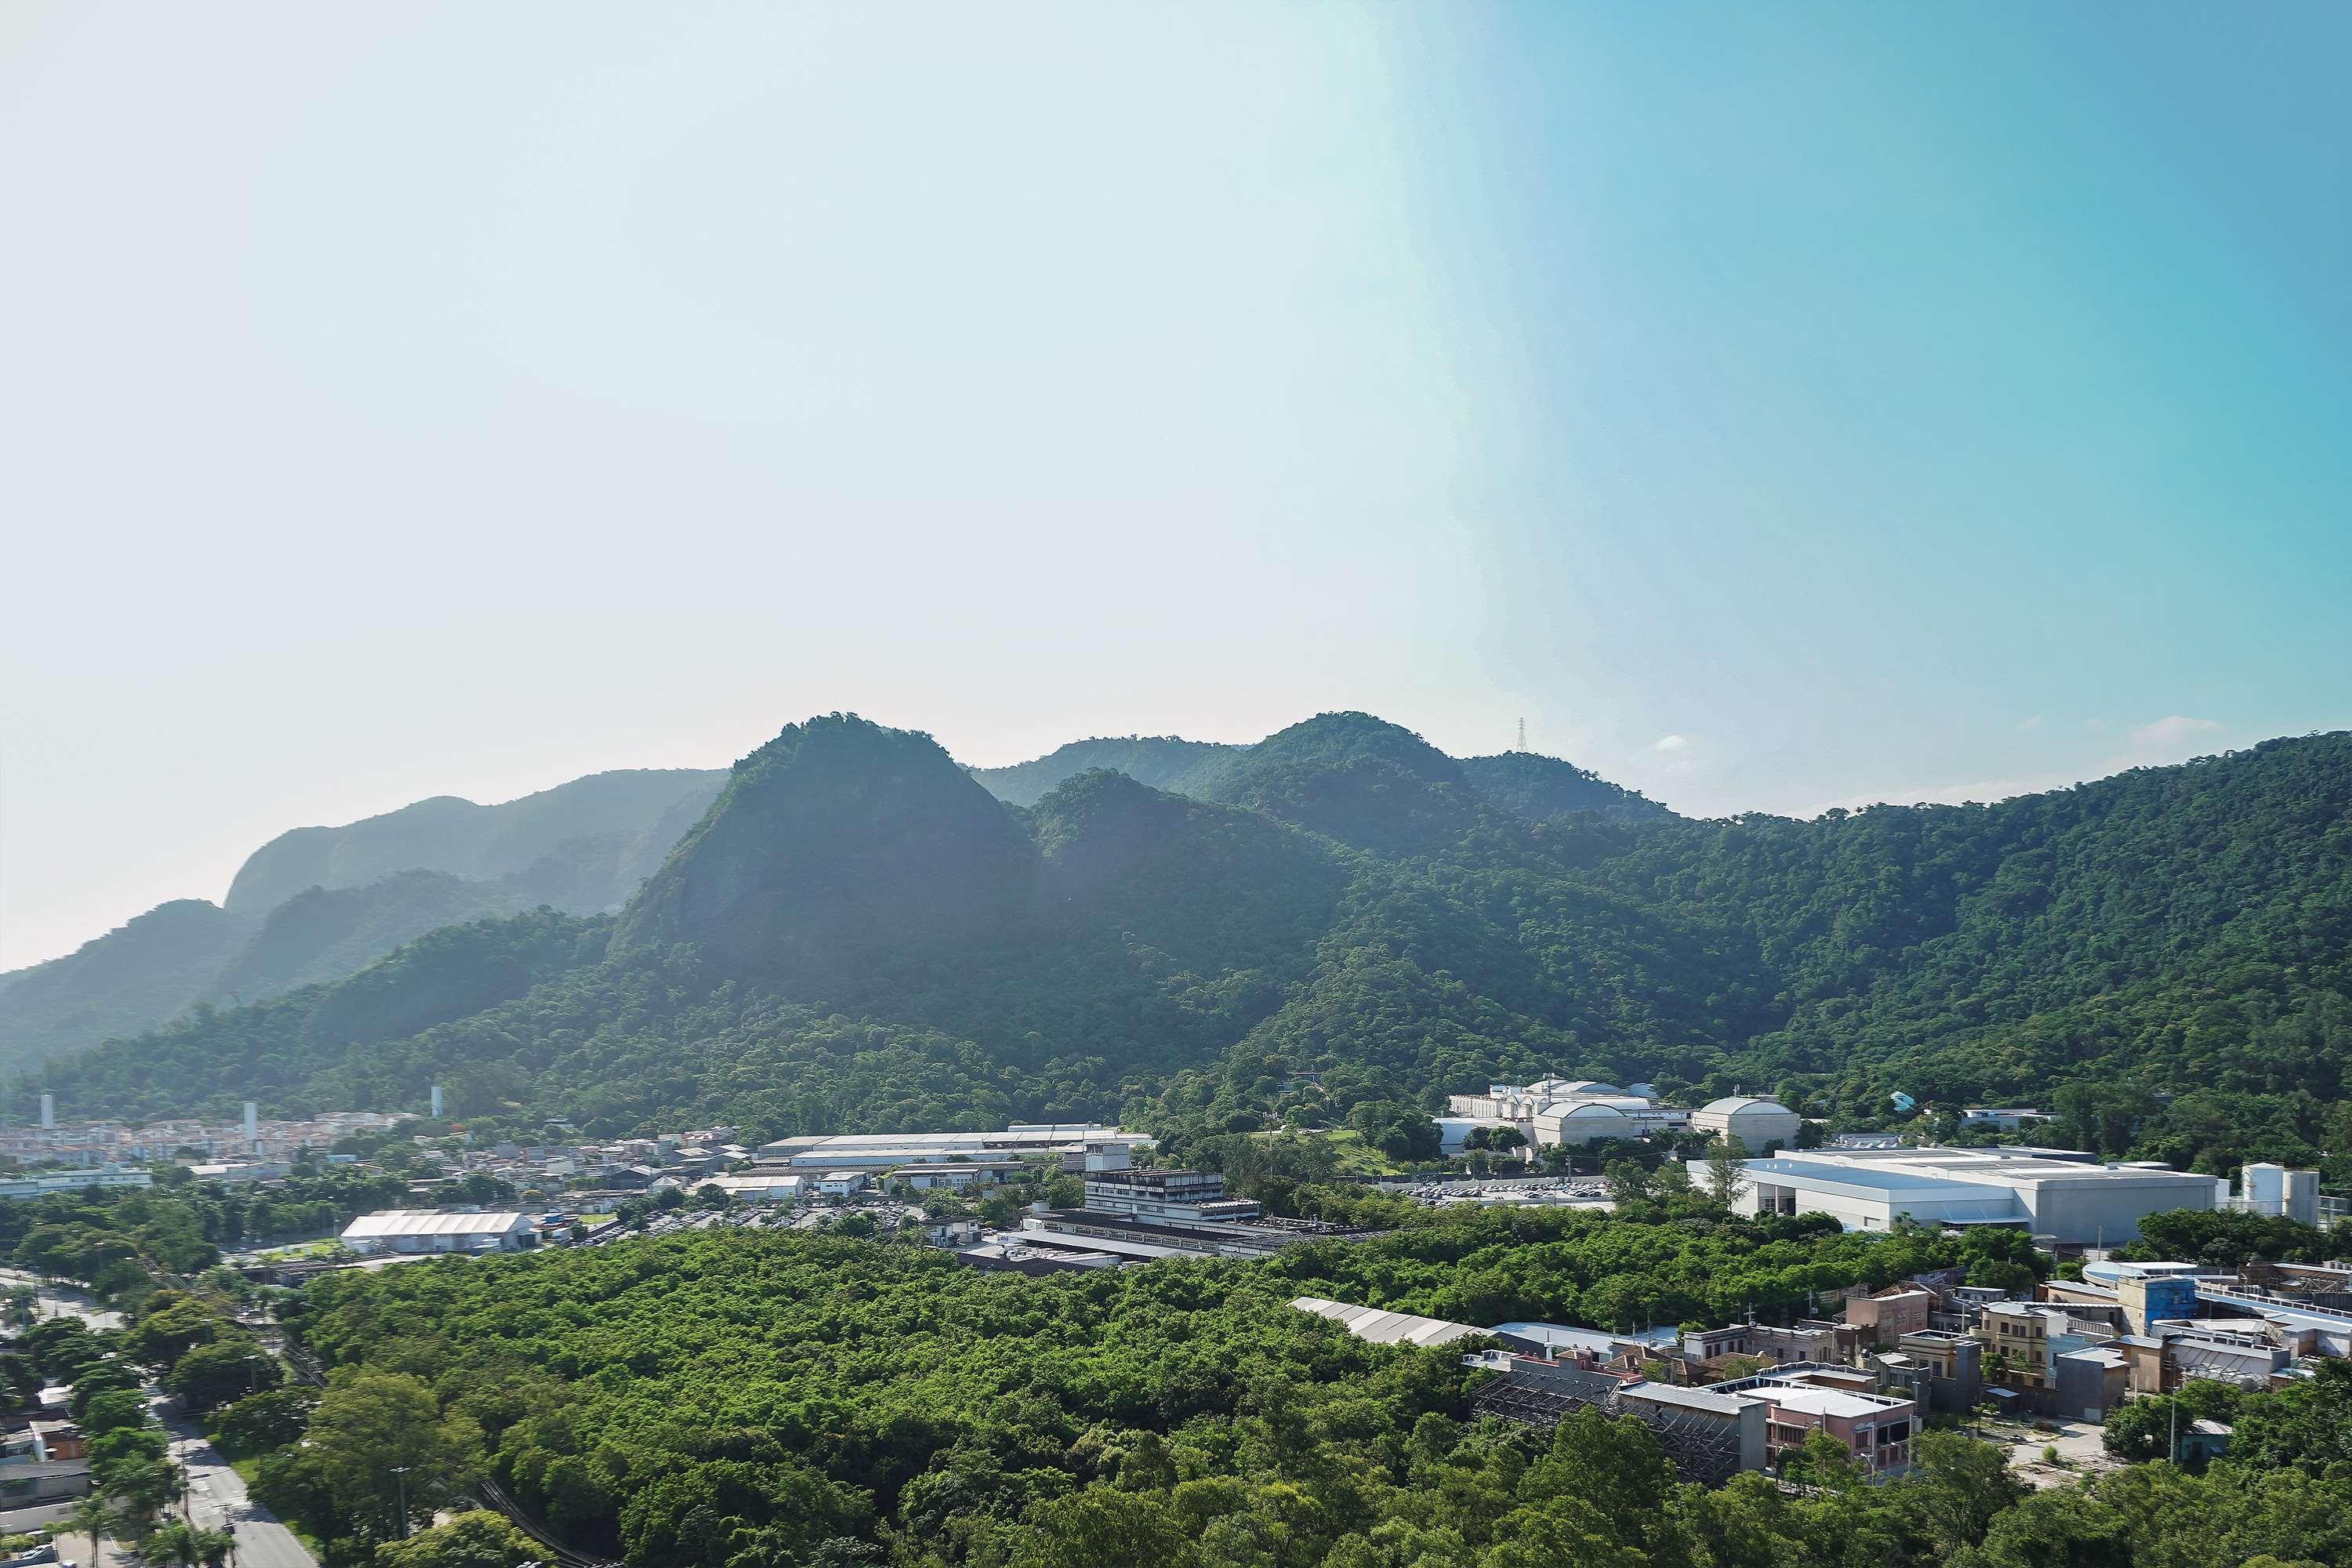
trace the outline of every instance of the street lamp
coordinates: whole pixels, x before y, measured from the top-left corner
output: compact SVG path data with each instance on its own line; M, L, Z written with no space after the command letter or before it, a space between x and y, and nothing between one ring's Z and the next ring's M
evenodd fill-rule
M395 1466L391 1468L391 1473L394 1475L399 1490L398 1534L401 1539L405 1539L408 1532L408 1523L405 1510L405 1477L409 1472L410 1466Z

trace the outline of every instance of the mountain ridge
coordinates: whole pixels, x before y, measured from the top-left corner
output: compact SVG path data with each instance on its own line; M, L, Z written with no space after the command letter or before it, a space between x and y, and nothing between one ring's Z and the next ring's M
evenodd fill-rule
M793 728L747 761L637 900L613 923L551 929L520 916L433 933L433 963L396 953L350 983L338 1013L317 986L55 1063L43 1077L72 1103L122 1111L259 1092L292 1106L400 1106L443 1081L469 1117L564 1116L603 1131L719 1117L761 1132L910 1130L1098 1115L1231 1131L1292 1105L1328 1116L1365 1100L1413 1100L1517 1074L1647 1079L1692 1096L1772 1087L1816 1114L1869 1121L1901 1087L1937 1102L2042 1094L2186 1164L2216 1153L2312 1160L2352 1051L2352 735L2314 736L1990 806L1886 806L1822 818L1631 819L1577 810L1538 821L1491 805L1411 732L1362 715L1319 715L1196 785L1211 801L1093 769L1063 781L1029 809L1000 805L926 737L839 716Z

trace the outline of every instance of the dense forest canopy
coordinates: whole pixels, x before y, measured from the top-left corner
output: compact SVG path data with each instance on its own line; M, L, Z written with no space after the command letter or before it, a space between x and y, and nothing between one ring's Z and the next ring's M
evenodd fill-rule
M362 1563L409 1510L458 1510L484 1479L572 1545L649 1568L1160 1564L1169 1568L2035 1568L2053 1563L2235 1568L2265 1553L2282 1564L2341 1561L2352 1549L2352 1384L2338 1363L2308 1388L2232 1402L2246 1461L2192 1473L2148 1464L2039 1499L2004 1472L2002 1453L1954 1431L1922 1434L1906 1479L1869 1486L1827 1438L1792 1462L1787 1486L1750 1474L1717 1491L1681 1482L1646 1427L1585 1411L1547 1434L1478 1416L1460 1348L1375 1347L1288 1303L1308 1293L1414 1309L1586 1310L1660 1279L1687 1282L1689 1302L1720 1312L1746 1290L1780 1301L1969 1259L1962 1245L1927 1234L1843 1236L1811 1222L1659 1222L1524 1212L1426 1220L1391 1238L1255 1263L1163 1262L1141 1269L1032 1279L974 1272L928 1248L805 1234L715 1234L519 1258L433 1263L322 1277L286 1310L294 1335L329 1367L325 1390L291 1415L282 1394L226 1406L223 1426L268 1433L257 1495L329 1542L331 1563ZM1465 1299L1462 1279L1515 1281L1491 1303ZM391 1495L385 1463L404 1464L413 1495Z
M1000 1124L1010 1117L1129 1115L1219 1129L1265 1125L1268 1112L1339 1119L1362 1100L1433 1105L1444 1092L1541 1072L1649 1080L1687 1095L1771 1089L1812 1112L1865 1124L1885 1120L1894 1089L1946 1110L1970 1100L2046 1100L2091 1146L2228 1168L2243 1157L2352 1156L2352 1140L2329 1133L2352 1037L2352 736L2324 734L2003 803L1695 822L1596 795L1597 809L1549 811L1581 776L1564 763L1448 759L1406 731L1363 714L1323 714L1253 746L1187 756L1182 794L1099 769L1070 774L1025 807L1000 803L927 738L836 715L793 727L745 762L615 921L532 914L454 926L353 977L246 1007L218 1007L49 1068L43 1078L75 1111L146 1115L255 1095L285 1109L412 1106L437 1080L476 1118L569 1117L599 1132L723 1117L758 1134Z

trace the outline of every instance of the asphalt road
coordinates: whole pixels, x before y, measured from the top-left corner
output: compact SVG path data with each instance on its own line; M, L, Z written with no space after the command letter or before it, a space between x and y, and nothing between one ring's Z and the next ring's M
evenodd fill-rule
M318 1568L317 1560L284 1525L247 1497L243 1481L212 1447L191 1419L163 1416L175 1458L186 1464L189 1479L188 1506L195 1523L204 1528L230 1530L236 1538L235 1568ZM79 1292L39 1287L36 1311L44 1318L70 1313L83 1317L94 1329L121 1326L121 1315L94 1309ZM87 1539L60 1537L60 1553L85 1565L94 1561ZM32 1280L17 1271L0 1269L0 1289ZM108 1546L102 1561L110 1565L127 1559L128 1548L116 1544Z
M189 1481L187 1506L199 1528L232 1531L237 1542L234 1560L238 1568L317 1568L316 1560L293 1533L265 1509L249 1500L243 1481L190 1419L166 1416L163 1421L172 1436L174 1456L185 1466Z

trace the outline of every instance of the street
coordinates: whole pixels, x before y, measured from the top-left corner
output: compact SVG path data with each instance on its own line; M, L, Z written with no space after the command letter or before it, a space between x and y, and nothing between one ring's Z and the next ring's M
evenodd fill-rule
M203 1528L231 1531L236 1542L233 1562L240 1568L318 1568L316 1559L285 1526L247 1498L244 1483L191 1420L157 1410L170 1437L173 1458L186 1465L189 1480L187 1507L194 1523ZM37 1314L46 1318L71 1314L81 1316L94 1329L121 1327L120 1314L96 1310L80 1292L37 1285ZM60 1553L82 1564L95 1561L85 1538L58 1536ZM17 1270L0 1269L0 1289L37 1282ZM110 1563L121 1560L124 1548L110 1545L103 1560Z
M163 1424L172 1436L173 1457L184 1465L189 1482L187 1504L194 1524L205 1529L231 1531L237 1542L234 1562L241 1568L317 1568L316 1560L296 1536L266 1510L249 1500L243 1480L202 1434L195 1423L184 1417L163 1415Z

